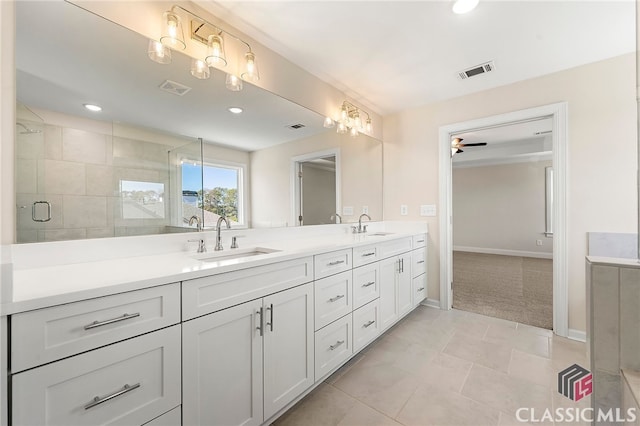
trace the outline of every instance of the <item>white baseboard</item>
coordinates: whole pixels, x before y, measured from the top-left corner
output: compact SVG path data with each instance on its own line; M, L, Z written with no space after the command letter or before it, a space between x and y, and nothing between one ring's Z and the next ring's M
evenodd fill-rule
M500 249L488 248L474 247L458 246L454 246L452 250L456 251L478 253L512 256L527 257L549 259L553 259L553 254L551 253L534 252L517 250Z
M440 301L438 300L431 299L427 298L421 302L422 305L435 308L440 309Z
M568 332L568 338L574 340L582 342L586 342L586 332L584 331L573 329L569 329Z

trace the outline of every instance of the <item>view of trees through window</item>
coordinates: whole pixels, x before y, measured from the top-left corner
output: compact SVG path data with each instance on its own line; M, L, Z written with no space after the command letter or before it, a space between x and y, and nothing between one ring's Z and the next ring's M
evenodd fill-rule
M220 216L224 216L235 222L240 222L239 207L239 195L240 168L204 164L204 168L199 164L189 164L185 162L182 166L182 183L183 205L193 206Z

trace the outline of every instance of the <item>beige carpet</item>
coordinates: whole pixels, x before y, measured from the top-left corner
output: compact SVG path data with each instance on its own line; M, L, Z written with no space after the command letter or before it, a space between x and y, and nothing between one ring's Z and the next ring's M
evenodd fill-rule
M453 296L453 308L505 319L548 329L552 329L553 311L552 291L553 287L552 260L533 258L462 252L454 252L453 258L454 269Z

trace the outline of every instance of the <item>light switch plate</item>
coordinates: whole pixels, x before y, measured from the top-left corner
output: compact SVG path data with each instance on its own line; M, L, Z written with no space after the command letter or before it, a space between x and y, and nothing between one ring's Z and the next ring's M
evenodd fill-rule
M434 205L421 205L420 208L420 216L436 217L436 206Z
M343 215L346 216L353 216L354 212L353 207L351 206L344 206L343 209Z
M408 215L408 206L406 205L401 205L400 208L400 214L404 216L407 215Z
M369 210L368 206L363 206L362 209L362 213L365 214L369 214Z

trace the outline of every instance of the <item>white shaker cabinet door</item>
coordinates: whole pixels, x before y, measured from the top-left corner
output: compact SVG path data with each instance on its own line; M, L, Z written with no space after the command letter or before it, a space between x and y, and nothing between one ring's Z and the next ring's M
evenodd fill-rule
M396 322L399 317L398 313L398 309L396 285L396 276L400 266L399 260L396 256L380 261L380 294L379 298L380 308L380 316L381 330L384 330Z
M263 303L265 315L264 348L264 418L268 419L311 386L314 382L314 319L313 284L310 283L265 297Z
M411 264L412 258L411 253L406 253L399 256L400 266L397 276L398 312L400 317L402 317L410 312L413 308L412 300L413 298Z
M262 380L263 374L262 355L261 318L262 298L233 307L183 323L183 416L185 425L260 425L263 421L262 392Z

